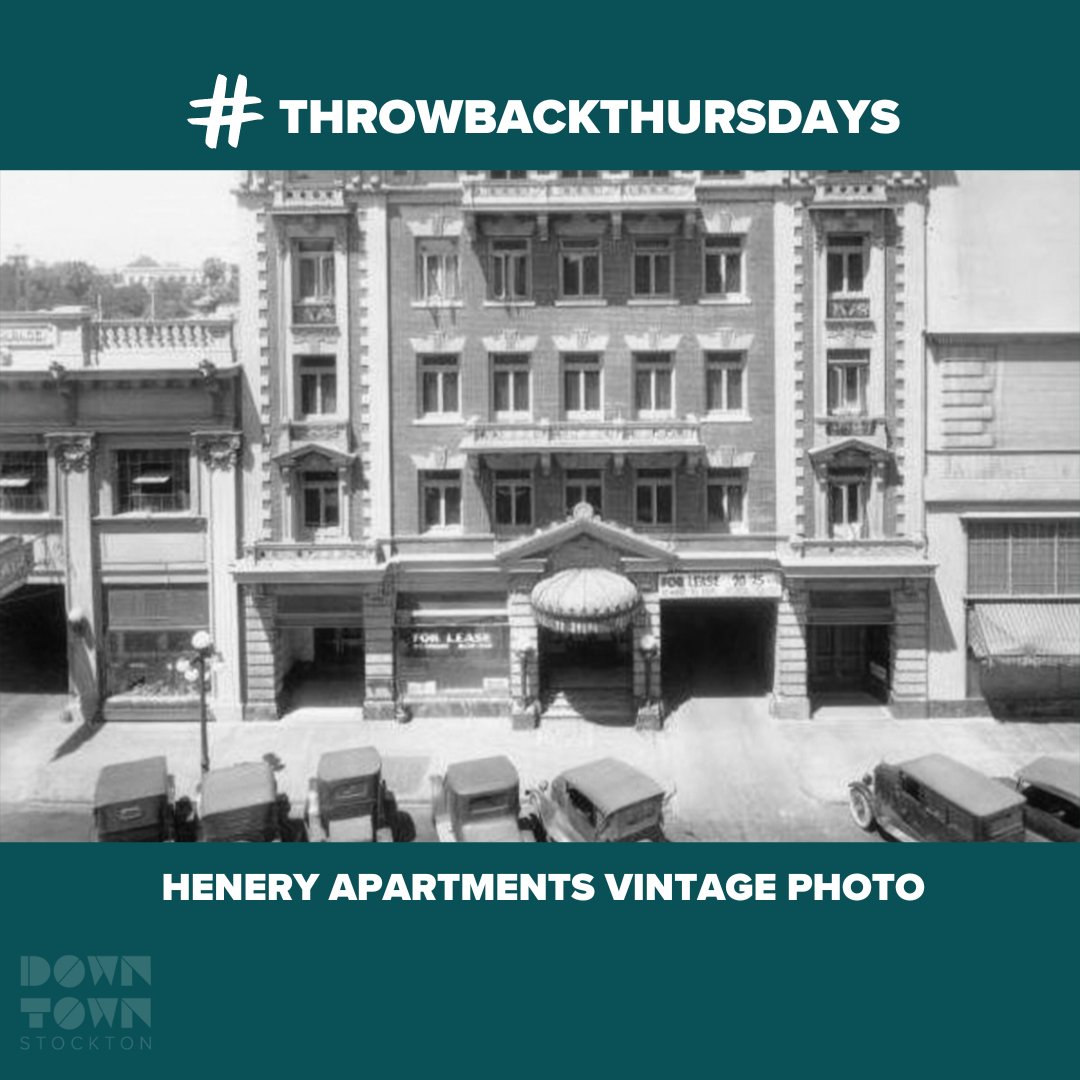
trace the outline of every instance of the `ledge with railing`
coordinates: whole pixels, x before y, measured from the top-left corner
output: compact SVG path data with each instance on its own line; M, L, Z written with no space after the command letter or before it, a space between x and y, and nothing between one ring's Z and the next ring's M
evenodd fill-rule
M624 207L641 208L688 208L694 206L696 198L696 177L690 174L663 178L601 176L588 178L536 177L517 179L468 178L463 179L463 209L468 210L485 210L521 207L536 210L580 209L596 206L608 210Z
M469 421L460 449L464 452L478 453L524 451L587 450L622 452L633 450L681 450L702 448L701 425L697 419L672 419L638 420L591 420L495 422Z
M104 320L93 323L94 348L101 363L119 360L128 364L136 353L156 361L167 358L171 361L177 359L196 365L204 359L219 365L233 364L233 324L231 319L177 319L173 320Z
M871 320L871 300L867 297L834 297L827 298L826 309L826 319L833 321L857 321L863 322Z
M336 326L337 322L336 306L334 300L305 300L293 304L292 313L294 326L304 327L308 326L329 327Z
M870 415L860 412L835 412L825 416L815 417L815 422L824 428L827 436L846 438L855 437L866 438L873 437L880 428L887 446L890 432L888 418L880 415Z

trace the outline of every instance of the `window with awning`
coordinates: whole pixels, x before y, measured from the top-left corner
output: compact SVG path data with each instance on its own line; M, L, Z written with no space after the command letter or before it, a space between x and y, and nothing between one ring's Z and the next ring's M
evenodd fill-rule
M989 665L999 663L1032 666L1080 665L1080 603L1062 602L1011 602L999 603L977 602L970 606L968 616L968 640L971 651L978 660Z

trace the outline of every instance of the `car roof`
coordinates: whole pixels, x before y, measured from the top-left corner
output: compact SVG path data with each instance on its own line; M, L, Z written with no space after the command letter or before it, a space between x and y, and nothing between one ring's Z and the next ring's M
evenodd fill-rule
M1062 757L1043 756L1034 760L1017 772L1018 780L1040 787L1075 803L1080 803L1080 761Z
M604 758L581 765L564 772L562 778L588 798L606 816L623 808L664 794L663 789L651 778L639 770L615 758Z
M95 792L95 804L101 806L123 801L157 796L167 793L167 761L163 755L148 758L108 765L102 768L98 777Z
M446 786L457 794L467 796L482 794L518 787L519 779L516 768L508 758L502 755L455 763L449 766L446 772Z
M202 799L201 810L204 815L228 812L232 810L274 802L277 797L276 785L271 766L265 762L249 762L209 771L203 778L201 791Z
M317 768L317 779L327 782L333 782L371 776L377 774L381 769L381 758L375 747L360 747L330 751L321 755Z
M1023 797L1003 784L970 767L943 754L931 754L900 764L899 768L906 774L974 816L981 817L998 813L1023 804Z

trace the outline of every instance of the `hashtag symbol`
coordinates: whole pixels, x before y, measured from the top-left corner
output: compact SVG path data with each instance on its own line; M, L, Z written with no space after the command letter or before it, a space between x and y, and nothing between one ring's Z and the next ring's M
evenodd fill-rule
M247 78L243 75L237 75L234 96L230 97L227 92L227 77L220 73L216 79L213 97L189 101L189 105L196 109L209 109L209 116L200 118L188 118L188 124L206 127L205 145L213 150L217 148L219 132L222 127L228 127L228 142L231 147L237 148L241 127L245 122L264 119L262 114L244 111L246 106L261 103L261 98L247 96Z

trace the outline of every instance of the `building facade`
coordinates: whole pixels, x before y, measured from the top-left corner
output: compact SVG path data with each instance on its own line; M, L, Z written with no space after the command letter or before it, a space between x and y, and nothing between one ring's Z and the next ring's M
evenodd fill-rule
M175 666L196 630L211 630L218 654L210 694L215 714L225 719L240 717L240 657L236 593L231 571L238 552L240 445L237 423L240 388L230 321L187 320L168 323L98 321L85 309L0 314L0 533L23 552L22 572L3 598L6 631L33 633L41 645L41 663L65 654L74 712L85 718L145 719L197 717L198 695Z
M769 694L782 715L809 715L812 696L871 694L900 711L925 710L929 577L922 522L922 356L926 179L921 173L451 172L248 175L239 196L248 213L243 362L253 393L244 428L256 453L245 513L245 554L236 571L243 595L248 713L277 716L305 679L339 678L372 717L402 712L507 713L528 724L541 715L636 716L650 724L687 693L723 691Z

